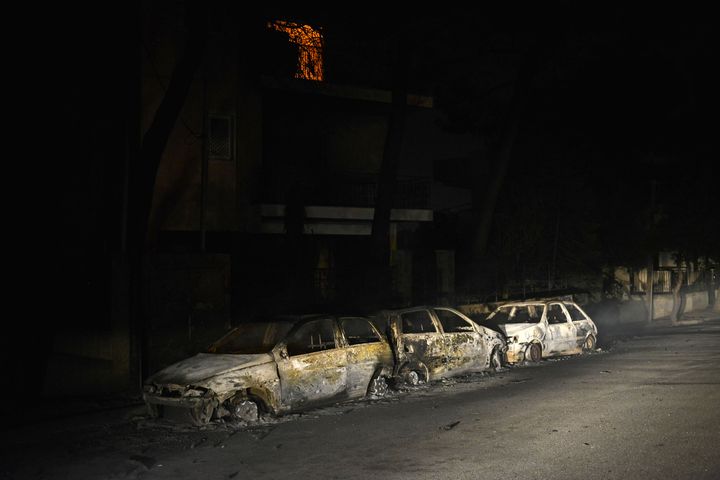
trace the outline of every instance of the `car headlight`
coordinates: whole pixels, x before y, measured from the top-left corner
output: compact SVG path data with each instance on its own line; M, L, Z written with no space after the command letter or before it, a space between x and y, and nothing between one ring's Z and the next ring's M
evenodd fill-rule
M149 384L145 384L143 387L143 392L145 393L152 394L156 393L157 389L156 389L155 385Z
M209 397L213 395L213 391L208 388L188 385L183 393L183 397Z
M208 395L209 390L201 387L188 387L183 394L183 396L188 397L199 397L206 396L207 393Z
M508 337L507 343L517 343L518 339L517 336L511 336L513 337Z

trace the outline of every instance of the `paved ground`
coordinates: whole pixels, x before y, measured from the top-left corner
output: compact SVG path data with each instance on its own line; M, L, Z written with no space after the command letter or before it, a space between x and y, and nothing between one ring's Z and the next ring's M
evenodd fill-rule
M402 479L483 478L586 479L639 478L720 478L720 321L694 316L683 326L634 331L634 335L606 337L605 349L589 355L546 361L536 366L517 367L498 374L470 376L399 392L381 400L357 402L321 409L251 428L215 426L200 430L147 421L141 408L122 408L2 430L0 478L174 478L239 479L250 478L381 478Z

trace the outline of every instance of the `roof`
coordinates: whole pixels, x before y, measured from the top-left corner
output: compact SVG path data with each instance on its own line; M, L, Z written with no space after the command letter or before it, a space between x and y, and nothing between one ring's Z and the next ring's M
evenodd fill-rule
M498 307L509 306L519 306L539 304L545 304L558 302L565 303L576 303L573 299L563 298L557 297L555 298L548 298L528 299L520 301L512 301L499 304Z

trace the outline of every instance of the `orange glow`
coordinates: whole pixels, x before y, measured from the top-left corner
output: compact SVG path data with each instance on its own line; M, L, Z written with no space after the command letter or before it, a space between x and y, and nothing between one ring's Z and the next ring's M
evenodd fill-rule
M290 41L298 47L298 70L295 75L296 78L319 81L323 81L323 59L322 55L323 43L323 39L321 31L310 26L297 23L278 20L278 21L268 23L268 27L288 34Z

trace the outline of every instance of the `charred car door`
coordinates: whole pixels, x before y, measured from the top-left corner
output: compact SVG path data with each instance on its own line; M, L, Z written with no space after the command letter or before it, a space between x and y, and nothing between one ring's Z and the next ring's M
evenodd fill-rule
M580 307L573 303L565 302L564 305L566 308L576 329L575 347L581 348L584 343L587 336L595 333L594 324Z
M396 350L398 367L424 371L428 381L438 376L442 376L446 369L447 359L444 338L440 332L429 310L424 309L399 312L395 317L392 326L394 339L396 343Z
M546 311L548 325L547 326L547 334L545 339L546 345L545 347L548 354L554 354L567 352L576 349L576 328L561 303L550 303Z
M347 356L344 348L339 348L334 318L323 318L309 321L299 325L291 331L283 344L279 346L278 371L280 379L282 403L286 410L294 410L343 398L347 396Z
M489 354L486 342L469 319L464 318L458 313L448 308L433 308L434 312L442 328L446 347L447 361L447 369L454 375L469 371L477 371L485 369L488 364Z
M345 350L347 354L347 385L349 398L363 397L367 392L369 384L375 375L382 373L389 375L392 370L393 354L387 342L367 319L359 317L341 317L339 322L346 346Z

